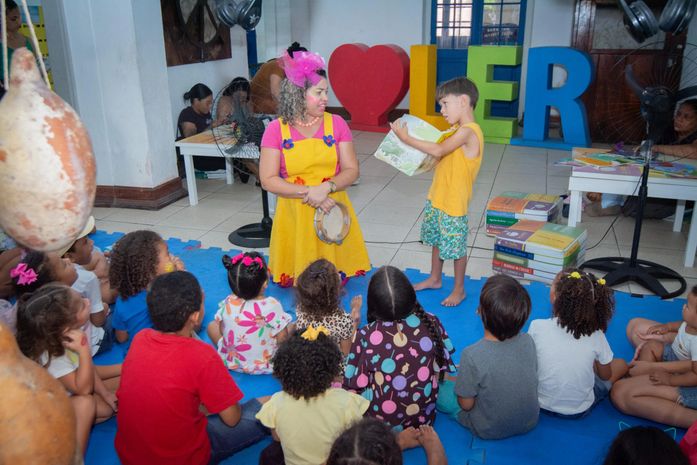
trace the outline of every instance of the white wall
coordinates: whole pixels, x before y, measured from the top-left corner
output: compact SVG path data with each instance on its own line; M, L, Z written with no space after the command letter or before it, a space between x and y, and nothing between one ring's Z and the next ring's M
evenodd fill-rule
M170 132L173 141L176 133L176 125L179 113L190 103L183 101L183 94L189 90L194 84L202 83L208 86L213 92L214 98L234 78L238 76L249 77L246 40L246 31L238 25L230 29L231 37L231 58L229 59L175 66L166 68L171 108L172 123ZM164 40L161 35L160 41Z
M56 89L66 89L90 135L96 160L98 184L153 188L177 176L173 144L171 115L172 111L168 97L160 5L158 0L137 0L113 2L109 0L57 0L46 4L46 20L51 50L62 49L53 60Z

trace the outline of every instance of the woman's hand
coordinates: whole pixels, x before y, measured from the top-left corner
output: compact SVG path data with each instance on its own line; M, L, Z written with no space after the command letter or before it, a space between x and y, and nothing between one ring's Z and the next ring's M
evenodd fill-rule
M307 192L303 198L303 203L304 203L314 208L320 208L324 211L327 212L334 206L335 202L329 198L329 195L331 188L328 183L323 183L317 186L311 186L307 188Z
M390 127L397 137L403 142L407 139L408 135L408 130L406 124L401 121L401 119L398 119L390 124Z

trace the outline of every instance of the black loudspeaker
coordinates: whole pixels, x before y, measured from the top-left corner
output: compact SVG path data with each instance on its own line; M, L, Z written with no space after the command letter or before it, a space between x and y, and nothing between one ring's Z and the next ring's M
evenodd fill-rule
M657 33L659 29L676 35L682 33L688 26L697 5L697 0L669 0L667 4L663 9L659 20L657 20L653 13L643 0L631 1L633 0L618 0L619 5L624 14L624 24L630 34L639 44Z

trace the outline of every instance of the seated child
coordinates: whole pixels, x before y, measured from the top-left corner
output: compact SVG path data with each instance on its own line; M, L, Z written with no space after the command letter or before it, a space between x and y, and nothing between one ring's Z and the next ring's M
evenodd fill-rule
M191 337L194 328L201 324L204 317L203 293L197 279L188 272L176 271L156 277L146 298L153 329L145 328L135 336L124 363L121 386L118 391L119 409L115 447L123 465L137 464L198 465L215 464L238 451L264 438L268 433L254 417L261 407L257 398L240 405L243 395L231 377L216 351L209 345ZM207 417L202 407L211 415Z
M130 346L130 342L140 330L152 327L146 301L147 289L157 276L177 270L184 270L183 264L179 258L170 255L167 244L156 232L148 230L140 230L126 234L115 243L111 253L110 282L118 292L113 312L112 323L117 341L125 344L126 350Z
M344 355L348 354L356 328L360 321L360 308L362 304L362 296L355 296L351 302L351 313L346 313L341 307L341 292L342 288L340 275L334 264L325 259L320 259L311 263L298 277L295 285L297 326L302 327L322 325L329 330L330 336L340 347Z
M528 432L536 426L539 414L537 368L535 345L530 335L520 332L530 314L530 298L526 291L514 278L504 275L496 275L487 279L481 291L478 311L484 327L484 338L463 350L456 384L445 380L438 401L439 410L448 398L446 411L456 415L459 422L477 436L486 439L499 439Z
M51 283L43 286L37 291L23 294L19 301L17 319L17 341L22 352L29 358L46 367L49 373L62 383L71 396L76 415L77 435L78 444L84 455L93 423L103 421L111 417L118 410L114 391L118 386L119 380L118 376L104 381L99 377L93 364L90 347L85 334L80 328L87 322L90 312L89 302L72 289L62 284Z
M368 415L373 416L389 424L397 431L426 424L431 426L435 420L436 400L438 396L438 380L444 372L455 372L451 357L454 349L439 319L435 316L425 312L417 300L415 290L404 273L392 266L383 266L374 273L369 284L367 294L367 325L359 329L353 341L345 370L343 384L344 388L358 392L371 401ZM385 389L387 378L391 389Z
M222 263L227 270L228 282L232 293L220 303L214 320L208 326L208 335L217 347L219 353L229 369L250 374L268 374L272 372L270 361L275 353L279 343L288 337L287 327L293 318L283 310L279 301L272 297L265 297L264 293L268 284L268 271L262 256L256 252L244 252L231 258L227 255L223 256Z
M613 359L613 353L604 334L614 311L614 291L602 279L598 279L592 274L577 270L562 271L556 276L550 290L550 299L553 309L553 317L549 319L538 319L531 322L528 332L535 342L538 364L538 399L542 411L563 418L581 418L589 414L593 407L606 397L612 384L627 373L627 363L621 359Z
M693 287L688 295L688 301L683 307L683 321L679 325L680 331L675 338L672 345L666 344L663 350L663 342L647 344L640 351L640 360L632 363L631 377L619 380L613 388L612 399L615 406L624 413L679 427L688 428L697 420L697 343L697 287ZM676 323L669 324L669 328L675 327ZM655 361L660 359L669 360L664 362ZM667 331L660 330L666 335Z
M353 464L370 465L374 464L385 465L402 465L403 461L402 455L403 445L399 443L399 435L395 436L386 424L374 418L366 417L352 426L341 434L334 443L330 452L326 465L346 465ZM421 424L415 435L417 441L425 450L428 465L447 465L447 458L442 444L436 432L431 426Z
M635 376L649 373L655 370L661 370L671 372L683 372L691 369L691 347L697 348L697 327L690 324L687 317L697 309L697 286L693 286L687 297L687 302L682 306L683 320L663 324L643 318L635 318L630 321L627 327L627 334L630 341L636 348L635 358L630 365L630 375Z
M327 328L321 327L301 328L281 344L272 360L274 376L281 382L283 391L274 394L268 402L263 405L256 417L270 429L275 440L280 442L282 453L275 442L262 453L260 463L280 463L282 454L287 465L325 464L334 439L353 423L361 418L369 406L369 402L360 396L341 389L331 387L332 382L340 373L341 352L336 344L327 334Z

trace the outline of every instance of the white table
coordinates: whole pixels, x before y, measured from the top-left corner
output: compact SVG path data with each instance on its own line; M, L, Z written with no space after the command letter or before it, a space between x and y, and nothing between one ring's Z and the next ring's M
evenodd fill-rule
M193 160L193 156L224 157L226 161L226 180L227 184L234 184L233 158L250 159L259 159L259 151L257 147L252 144L246 144L238 151L230 155L225 155L224 150L237 145L237 140L220 129L209 130L203 132L175 142L177 154L183 156L184 160L188 193L189 197L190 205L197 205L198 201L197 188Z
M568 226L574 226L581 221L582 197L582 192L594 192L625 195L629 196L638 194L640 179L639 173L631 174L619 174L587 167L573 167L572 174L569 180L570 202L568 221ZM648 196L658 198L677 199L677 205L673 227L674 232L681 232L685 209L686 200L697 201L697 179L679 178L664 178L650 176L648 180ZM684 260L685 267L693 267L697 250L697 231L695 209L693 210Z

